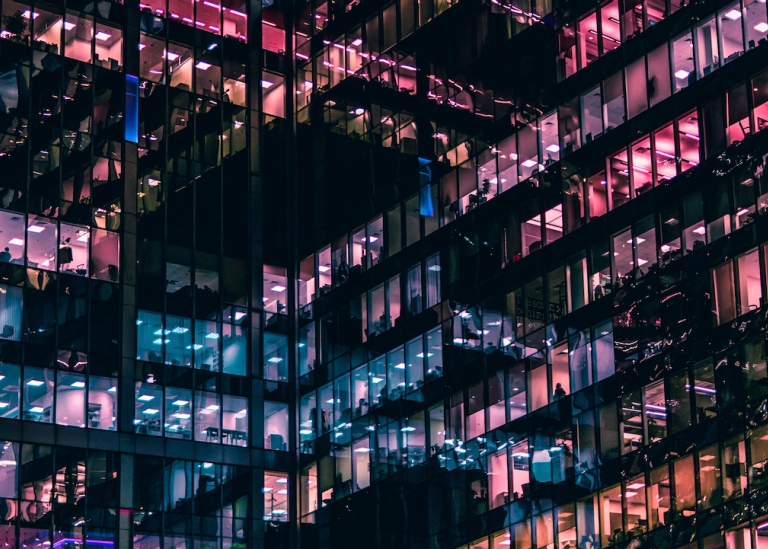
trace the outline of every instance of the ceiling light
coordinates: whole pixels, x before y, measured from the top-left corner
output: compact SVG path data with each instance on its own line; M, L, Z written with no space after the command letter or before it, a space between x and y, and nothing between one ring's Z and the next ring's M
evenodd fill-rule
M270 357L267 362L269 363L276 364L281 363L283 359L280 357Z
M522 162L522 166L528 168L535 166L537 163L536 161L532 159L525 160L527 161Z
M361 115L365 113L365 109L361 108L357 108L352 112L356 115Z
M202 70L206 70L211 67L211 64L201 61L200 61L194 66L198 69Z
M22 239L18 238L11 238L13 239L9 240L9 244L19 246L23 246L24 242Z
M175 400L172 404L178 406L183 406L189 404L189 401L180 399L179 400Z
M26 229L30 232L36 233L40 233L44 231L46 227L39 225L33 225Z
M149 395L145 394L138 397L137 400L144 402L148 402L153 400L155 398L153 395Z
M553 153L559 152L560 148L558 145L554 144L553 144L546 147L546 150Z
M363 42L361 38L358 38L351 42L352 47L353 46L359 47L362 43Z
M85 386L85 382L81 381L76 381L71 384L71 387L78 388L84 388Z
M112 36L110 33L103 31L98 31L95 35L96 40L104 41L108 40Z
M174 416L173 417L184 420L190 419L191 415L188 413L176 413L172 415Z
M171 52L167 52L166 55L167 59L170 61L174 61L180 57L180 55L176 53Z
M144 409L143 413L149 415L153 415L159 413L159 410L157 409L149 408L145 410Z
M37 18L40 14L37 12L30 12L30 10L26 10L21 14L23 18L28 19L31 17L33 19Z
M65 20L64 25L65 30L71 30L76 27L76 24Z
M765 33L768 29L768 23L764 22L761 22L754 26L754 29L758 31L758 32Z
M10 406L10 403L0 402L0 409L2 409L6 408Z
M219 410L219 406L214 404L207 406L206 409L211 411L215 411Z
M267 89L274 85L274 83L270 81L262 79L261 82L261 87Z
M687 78L690 73L691 72L680 69L674 73L675 77L679 79L683 79Z
M139 51L143 50L146 46L146 44L140 43L139 42L138 47Z
M693 230L692 232L696 234L703 235L705 234L706 230L706 229L703 225Z
M38 387L44 385L44 382L39 380L33 379L31 379L26 382L26 385L33 387Z
M741 10L733 9L725 13L725 17L726 17L731 20L735 20L740 19L742 15L740 11Z
M212 332L207 334L206 334L205 338L215 340L219 338L219 334L214 332Z
M43 408L38 406L35 406L30 409L31 414L32 413L41 413L45 410Z
M282 292L286 289L285 288L284 286L276 285L272 287L271 286L271 291L278 292Z
M319 266L318 268L319 272L324 273L329 271L330 269L330 267L324 266Z

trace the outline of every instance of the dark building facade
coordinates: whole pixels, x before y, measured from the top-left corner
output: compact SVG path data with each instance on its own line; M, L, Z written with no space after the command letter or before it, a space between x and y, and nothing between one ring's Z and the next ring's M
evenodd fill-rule
M239 548L598 549L618 548L768 549L768 215L768 13L765 2L745 0L454 0L253 1L233 0L0 0L0 543L15 548L235 549Z

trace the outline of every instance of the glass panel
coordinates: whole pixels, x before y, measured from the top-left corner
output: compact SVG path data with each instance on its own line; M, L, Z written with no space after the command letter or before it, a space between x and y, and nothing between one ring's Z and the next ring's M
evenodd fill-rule
M191 440L192 436L192 391L173 387L167 387L165 398L165 436L173 438L178 438L186 440Z
M715 17L710 17L709 19L700 24L694 29L695 35L695 49L697 65L697 74L699 78L709 74L720 66L720 61L716 23Z
M220 424L221 406L219 394L203 391L194 391L195 431L194 440L219 443L221 439Z
M672 71L674 78L674 91L679 91L688 86L691 82L695 81L696 76L694 70L694 61L692 53L692 37L690 32L675 39L672 45Z
M136 408L134 422L136 429L136 433L157 436L162 436L163 414L163 388L152 383L136 381Z

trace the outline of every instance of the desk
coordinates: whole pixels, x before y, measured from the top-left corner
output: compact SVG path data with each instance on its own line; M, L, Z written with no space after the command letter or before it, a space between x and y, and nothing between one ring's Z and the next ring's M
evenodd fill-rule
M206 436L206 441L211 441L215 440L218 441L219 437L219 427L208 427L202 431Z
M247 439L247 435L245 431L234 430L228 429L221 429L222 437L222 443L227 439L229 444L243 445L244 446Z

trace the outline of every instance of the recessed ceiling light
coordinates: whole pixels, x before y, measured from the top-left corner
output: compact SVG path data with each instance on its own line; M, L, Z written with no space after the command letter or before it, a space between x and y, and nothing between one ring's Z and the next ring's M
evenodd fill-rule
M211 67L211 64L201 61L200 61L194 66L198 69L202 70L206 70Z
M261 87L265 89L267 89L274 85L274 83L270 81L262 79L261 82Z
M674 73L676 78L680 79L684 79L688 77L690 73L691 72L687 71L680 69Z
M764 22L761 22L754 26L754 29L758 31L758 32L765 33L768 29L768 23Z
M740 18L741 18L742 15L740 11L736 9L733 9L725 13L725 17L732 20L736 20Z
M284 286L276 285L272 287L271 286L271 291L278 292L282 292L286 289L285 288Z
M104 41L108 40L112 35L110 33L103 31L98 31L95 35L96 40Z

